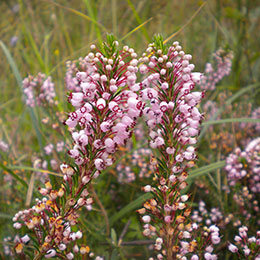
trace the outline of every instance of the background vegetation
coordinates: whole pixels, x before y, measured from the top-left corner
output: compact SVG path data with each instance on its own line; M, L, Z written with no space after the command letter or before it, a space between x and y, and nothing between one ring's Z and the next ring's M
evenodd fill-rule
M180 1L154 0L95 0L59 0L55 1L47 0L1 0L0 5L0 44L1 48L0 73L1 100L0 105L0 140L4 140L9 146L8 152L0 152L0 241L9 236L14 237L15 231L12 226L12 216L19 210L30 206L37 196L37 186L41 185L39 180L32 178L33 170L32 158L53 159L44 154L43 148L50 142L54 143L62 139L66 140L65 127L60 126L57 118L52 118L57 127L42 123L42 119L51 117L50 112L43 108L29 109L24 103L21 90L21 79L29 74L34 75L40 72L52 76L59 103L59 117L65 117L65 112L69 110L66 100L66 92L64 77L66 70L66 61L84 57L92 43L99 44L104 40L107 33L113 33L121 44L126 44L134 48L138 54L142 53L155 34L159 33L170 42L178 40L187 54L191 53L197 71L203 72L207 62L212 61L212 53L221 47L231 50L234 56L231 73L217 86L216 90L207 95L208 99L217 101L223 111L220 118L241 118L248 117L249 105L254 109L260 105L259 73L260 65L259 32L260 26L259 22L260 8L256 1L244 0L199 1L189 0ZM82 214L81 222L87 233L87 243L94 249L100 248L112 254L114 247L129 259L139 259L150 254L147 248L136 250L136 245L132 246L126 243L123 247L116 247L117 239L130 219L131 224L125 237L126 241L144 240L138 214L132 213L141 206L142 199L137 199L142 195L141 188L147 180L141 182L138 178L135 182L127 184L118 184L116 171L112 168L103 175L96 186L96 191L109 216L110 224L110 235L105 239L101 239L105 232L103 215L97 205L87 218ZM222 168L226 153L218 147L214 148L212 135L220 136L224 129L218 125L208 128L206 124L202 130L198 160L198 165L203 166L217 162L221 162L214 168L209 168L199 173L205 180L204 185L214 186L214 181L217 186L209 189L214 195L208 202L212 207L222 204L224 212L229 206L228 201L223 198L221 187L224 178L216 168ZM236 136L235 124L232 120L224 128L235 137L228 144L230 153L242 137ZM198 202L201 196L195 183L196 178L191 179L191 190ZM121 151L125 159L123 163L131 165L131 159L127 159L130 148ZM59 163L66 159L66 155L55 155ZM107 242L110 237L114 242L114 246ZM135 149L141 145L137 143L130 149ZM135 167L134 172L138 173L140 167ZM231 259L227 252L226 259ZM50 167L48 171L55 172ZM0 257L4 258L3 252Z

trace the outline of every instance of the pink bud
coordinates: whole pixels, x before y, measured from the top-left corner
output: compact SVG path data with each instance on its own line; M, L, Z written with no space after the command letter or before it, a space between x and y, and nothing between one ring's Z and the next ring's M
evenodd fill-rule
M102 98L99 98L96 103L97 109L99 110L103 110L104 109L106 105L106 101Z
M167 153L170 154L174 154L176 149L175 148L167 147L166 150Z
M171 216L166 216L165 215L164 220L166 223L171 223L172 221Z
M148 215L146 215L142 217L143 222L145 223L149 223L151 221L151 217Z
M106 132L110 130L110 123L106 121L105 121L101 123L100 127L103 132Z
M102 143L100 139L96 139L98 140L95 140L93 144L96 149L100 149L102 147Z
M229 251L232 251L230 252L234 253L238 252L238 248L234 245L230 243L228 247Z
M112 93L115 93L118 89L119 88L115 85L110 85L110 87L109 88Z
M104 145L108 148L113 148L115 144L114 145L114 141L110 138L107 138L104 143L106 144Z
M71 253L66 254L67 259L71 260L75 258L74 257L73 253L69 252Z
M120 109L118 105L115 101L111 101L109 104L109 109L114 112L116 113L120 111Z
M94 163L96 168L99 170L103 170L105 168L105 164L103 160L99 158L97 159L96 159Z
M159 146L164 145L164 139L161 137L157 137L155 140L156 145Z
M168 104L165 102L161 102L160 105L160 109L162 112L166 112L168 108Z
M53 249L51 249L47 251L44 257L47 258L51 258L55 256L56 255L56 251Z
M151 190L151 186L150 185L146 185L143 189L144 189L144 192L150 192Z

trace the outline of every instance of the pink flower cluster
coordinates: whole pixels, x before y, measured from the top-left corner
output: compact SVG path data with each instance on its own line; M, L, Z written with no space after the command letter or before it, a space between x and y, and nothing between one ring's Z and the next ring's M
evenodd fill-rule
M81 67L77 71L76 76L78 85L76 91L69 94L68 100L75 109L64 123L71 129L74 146L68 152L69 156L74 159L77 166L75 168L63 163L60 168L63 174L63 182L58 190L53 189L50 182L46 182L45 187L40 189L40 193L46 197L37 200L37 204L30 209L19 212L14 217L14 227L18 229L25 226L33 231L36 237L39 247L37 259L43 256L48 257L65 257L72 260L77 252L66 245L81 237L81 232L73 233L71 227L77 224L79 215L78 210L84 206L88 210L92 209L92 198L87 198L89 193L87 187L93 178L97 178L102 170L113 163L113 156L119 145L125 145L127 140L131 137L137 118L141 116L144 104L135 92L139 90L140 85L136 84L138 65L137 55L132 48L125 46L122 50L118 50L118 43L108 36L109 41L103 45L103 52L99 51L93 44L91 47L92 51L85 57ZM18 243L15 249L17 254L24 255L22 243ZM46 154L50 155L55 147L52 143L44 148ZM31 84L30 77L24 81L28 95ZM42 83L44 76L39 74L35 84ZM90 253L84 246L80 254ZM57 148L61 149L64 144L60 143Z
M71 91L75 92L79 92L81 91L80 84L81 83L79 78L77 76L77 72L82 71L88 71L90 74L92 67L89 67L88 64L84 58L80 57L78 60L72 61L67 61L66 65L67 69L65 77L65 80L66 88Z
M150 177L154 167L150 164L150 158L152 153L151 149L145 148L141 148L139 149L134 151L132 155L130 156L129 161L129 166L126 166L125 163L120 163L116 166L116 170L118 174L118 181L121 183L127 183L132 182L137 178L135 177L142 178L148 178ZM135 173L132 169L136 167L140 168L139 169L137 177Z
M207 226L202 226L198 225L195 223L193 223L192 228L193 228L192 235L191 239L194 239L192 240L197 246L197 247L195 251L197 253L192 255L191 260L197 260L201 259L210 260L217 260L218 256L213 252L214 250L214 246L218 245L219 244L221 240L219 232L219 228L215 225Z
M13 225L15 229L20 229L24 226L33 231L40 246L39 250L39 254L44 255L47 259L56 256L66 255L67 259L73 259L73 253L68 245L74 241L82 238L82 231L73 232L71 227L77 224L78 215L77 210L83 206L90 210L93 199L89 197L89 193L86 189L82 189L80 193L78 193L77 199L71 197L66 192L66 187L70 189L70 195L73 191L73 180L72 176L76 174L73 169L66 164L61 165L61 170L64 175L65 182L59 190L54 190L50 182L46 182L45 187L39 190L44 197L40 200L36 199L37 203L30 209L19 211L13 218L14 223ZM16 252L19 253L19 244L25 244L31 239L27 234L26 241L20 241L16 248ZM75 248L73 248L74 254L75 252ZM64 203L65 201L65 205L61 205Z
M51 77L48 77L44 74L40 73L35 77L34 77L30 75L22 81L23 86L23 90L26 98L26 104L31 107L39 106L44 104L46 103L53 104L55 96L56 96L54 88L54 85L51 80Z
M116 150L119 145L124 145L131 136L137 118L142 114L143 104L135 92L139 90L139 86L136 82L137 77L136 75L138 62L137 55L132 48L126 46L117 53L115 52L109 57L97 50L95 46L91 46L92 50L84 59L87 68L83 71L78 71L76 75L79 82L80 91L71 93L68 98L69 102L75 107L75 111L70 113L68 118L65 123L73 130L72 135L75 145L69 152L70 157L74 158L77 165L83 165L90 161L94 163L95 169L99 171L103 170L113 162L111 156ZM114 42L113 48L116 48L118 43Z
M151 148L158 148L163 150L166 157L171 157L172 161L172 174L180 173L184 168L184 161L194 160L196 157L193 145L196 144L196 138L199 133L199 128L202 116L196 106L200 101L204 93L191 91L200 80L201 74L192 72L195 66L189 62L193 56L185 54L178 42L174 42L166 55L157 50L158 53L153 53L154 49L151 45L146 52L151 56L142 58L143 64L139 70L147 75L140 85L144 88L141 93L143 99L148 105L143 109L147 124L150 130L150 144ZM171 126L172 132L165 128L168 123Z
M150 44L140 61L142 64L140 67L140 72L145 75L145 79L140 83L142 100L147 104L143 111L149 131L150 145L154 152L155 160L151 163L155 166L154 177L154 185L148 185L143 188L145 192L151 192L154 196L154 198L146 202L143 208L138 211L143 215L142 220L144 223L144 235L150 237L161 236L156 241L160 238L163 243L155 244L154 248L160 252L156 259L186 259L184 255L187 253L186 248L190 248L188 252L193 252L196 247L190 242L184 242L191 237L192 228L188 220L191 210L187 205L188 195L180 193L188 186L186 180L188 175L185 171L187 167L193 166L193 162L196 158L195 146L199 132L199 128L202 118L201 114L196 106L200 103L203 93L193 91L196 84L200 82L201 74L193 71L195 66L190 63L191 55L185 54L178 42L174 42L169 48L164 47L161 37L155 39L155 43Z
M213 223L215 224L220 222L224 218L223 213L218 209L220 208L212 208L209 213L208 209L207 211L206 204L202 201L200 201L199 204L198 210L194 210L192 213L191 219L196 223L204 223L208 226L212 224Z
M248 228L245 226L243 226L239 228L239 234L234 237L235 244L229 243L228 248L232 253L237 254L238 259L249 259L260 260L260 231L256 231L256 236L248 237Z
M225 76L229 75L229 74L231 70L233 56L232 53L226 53L224 50L220 49L215 53L214 52L213 57L216 64L216 68L214 69L213 65L211 63L207 63L206 66L204 74L199 85L200 85L201 89L206 90L214 90L216 86L217 83Z
M236 148L234 152L227 157L226 162L225 170L227 171L228 175L228 179L231 186L233 186L240 180L247 177L250 191L254 193L260 192L260 158L259 154L260 150L260 138L258 137L250 142L246 147L243 152L240 148Z
M253 111L252 114L252 118L255 119L260 119L260 107L259 107ZM256 132L258 132L259 134L260 130L260 123L258 122L254 125Z

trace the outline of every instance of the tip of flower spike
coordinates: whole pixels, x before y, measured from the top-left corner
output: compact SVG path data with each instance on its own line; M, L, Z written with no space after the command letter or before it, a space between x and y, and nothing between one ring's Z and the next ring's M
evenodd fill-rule
M162 35L158 34L154 36L153 40L153 44L155 48L156 50L157 48L157 53L160 54L165 54L166 48L166 44L165 46L164 41Z
M109 58L113 56L112 55L116 53L117 51L117 47L119 44L117 40L116 42L115 36L112 34L107 34L107 37L106 42L103 42L102 49L104 53L105 57Z

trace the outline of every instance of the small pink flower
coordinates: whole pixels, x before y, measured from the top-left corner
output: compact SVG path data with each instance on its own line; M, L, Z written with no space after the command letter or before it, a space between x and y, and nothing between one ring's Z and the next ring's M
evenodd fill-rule
M55 256L56 255L56 251L53 249L51 249L47 251L44 257L47 258L51 258Z
M114 112L116 113L120 111L120 109L118 105L115 101L111 101L110 103L109 101L109 109Z
M69 252L71 253L66 254L67 259L71 260L75 258L74 257L73 253Z
M102 98L99 98L96 103L97 109L99 110L103 110L104 109L106 105L106 101Z
M82 103L84 95L83 93L72 93L72 96L70 100L71 104L75 107L79 107Z
M164 219L165 223L171 223L172 221L172 220L171 216L165 216Z
M106 132L110 130L110 123L106 121L105 121L101 123L100 127L103 132Z
M143 222L146 223L150 223L151 219L152 218L148 215L146 215L142 217Z
M96 159L94 163L96 168L98 169L96 170L103 170L105 168L105 164L103 160L99 158L97 159Z
M234 253L238 252L238 248L234 245L230 243L228 247L229 250L233 253Z

